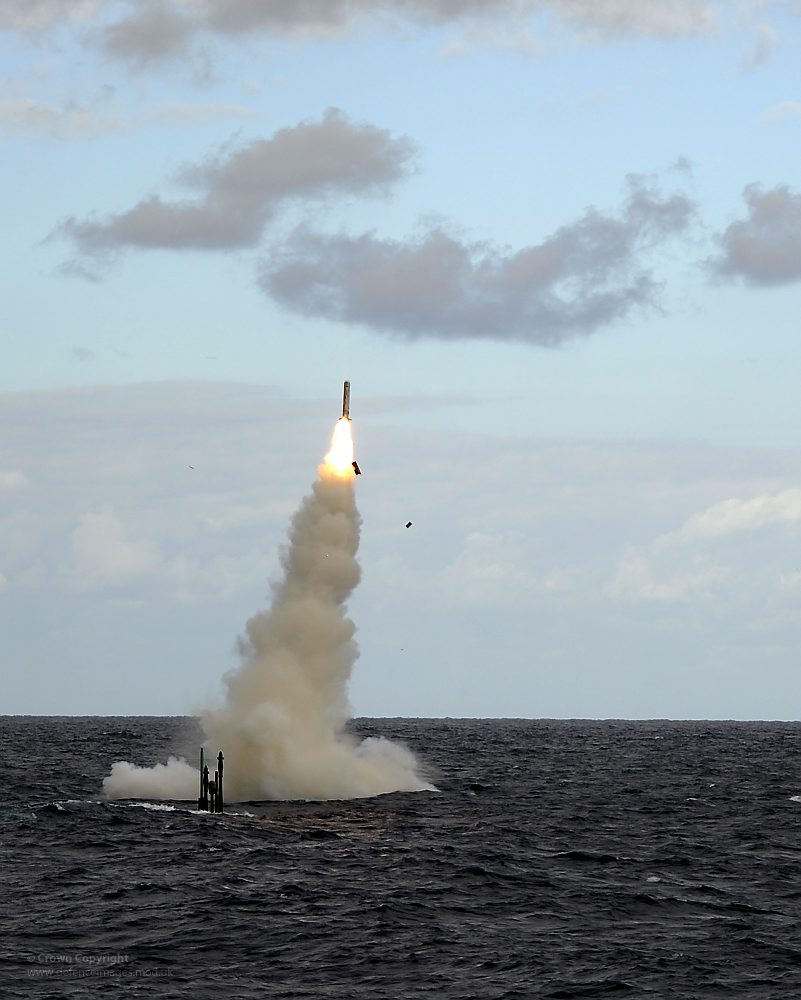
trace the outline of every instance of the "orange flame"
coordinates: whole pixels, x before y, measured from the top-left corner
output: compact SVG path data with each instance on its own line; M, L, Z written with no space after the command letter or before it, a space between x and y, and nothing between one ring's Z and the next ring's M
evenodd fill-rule
M330 448L324 460L326 470L342 478L346 478L354 473L352 464L354 459L354 449L351 431L351 421L345 417L341 417L337 422L334 429Z

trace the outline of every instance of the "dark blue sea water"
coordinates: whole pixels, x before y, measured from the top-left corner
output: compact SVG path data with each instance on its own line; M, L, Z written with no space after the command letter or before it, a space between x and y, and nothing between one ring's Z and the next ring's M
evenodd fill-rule
M152 765L178 748L194 760L200 737L190 718L1 718L4 799L0 813L0 997L353 998L730 998L788 1000L801 996L801 776L801 723L358 720L356 731L406 741L428 764L440 791L343 802L231 804L225 816L197 814L189 804L108 803L99 792L102 779L116 759Z

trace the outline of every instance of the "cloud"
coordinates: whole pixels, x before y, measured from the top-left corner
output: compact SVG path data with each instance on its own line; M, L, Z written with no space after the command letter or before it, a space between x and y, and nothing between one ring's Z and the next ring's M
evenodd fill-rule
M349 194L376 195L407 172L412 146L408 139L392 137L389 132L367 124L353 124L337 109L329 109L321 119L278 130L270 139L262 139L183 170L177 180L184 187L199 193L197 199L172 203L152 194L128 210L100 221L67 219L56 232L72 239L83 253L102 253L127 247L220 250L253 246L258 243L269 220L282 205L290 201Z
M606 590L609 596L637 602L677 603L700 598L707 598L722 592L741 593L753 586L766 592L793 590L797 574L795 554L797 545L787 546L788 533L801 526L801 488L791 487L775 493L760 494L749 499L731 498L714 504L690 516L679 529L659 536L647 545L627 547ZM746 535L753 536L751 546L743 540Z
M355 23L371 13L366 6L372 6L372 12L376 12L376 4L367 5L364 0L305 0L301 3L291 0L274 0L270 3L253 3L248 0L202 0L198 5L199 23L210 31L225 34L238 34L256 32L279 35L301 35L321 37L336 36L351 28Z
M110 55L143 67L151 63L174 57L184 52L195 29L192 19L177 4L150 0L147 4L132 7L127 15L103 29L99 36L101 47Z
M719 276L740 279L750 284L766 286L785 284L801 280L801 194L794 193L786 184L766 190L755 183L745 187L744 197L747 207L747 217L730 224L717 239L722 251L708 262L711 270Z
M17 131L40 131L62 138L97 135L121 130L121 122L113 116L100 116L89 109L78 105L71 105L61 108L53 107L30 98L0 99L0 124Z
M0 394L0 411L6 432L7 465L0 475L0 567L15 593L43 588L80 599L136 594L150 605L234 600L243 590L261 593L275 565L275 548L292 504L308 483L326 441L327 417L320 436L303 441L309 430L301 407L279 400L265 387L171 383L159 385ZM266 432L285 412L292 414L282 435ZM68 421L70 434L58 433ZM283 469L276 483L275 468ZM35 464L35 476L26 466Z
M196 559L186 555L180 556L164 567L164 575L170 587L173 600L182 604L194 604L212 601L230 601L243 591L257 592L275 569L275 556L258 548L236 556L218 555L206 561Z
M87 20L108 6L108 0L4 0L0 5L0 30L10 30L22 32L39 32L65 22Z
M672 561L665 558L665 553L656 545L651 551L643 551L633 547L626 550L621 558L615 575L606 588L607 595L637 603L643 602L678 603L709 596L730 578L727 572L714 558L703 555L693 555L688 558Z
M783 101L766 111L762 116L763 121L774 122L789 118L794 119L801 118L801 101Z
M776 47L778 39L777 31L768 24L759 24L756 30L756 37L751 47L743 56L742 65L744 71L749 72L755 70L769 61Z
M24 474L18 471L12 470L0 470L0 492L14 492L27 486L28 482Z
M481 25L471 25L456 39L446 44L441 52L444 57L461 57L469 55L479 48L490 48L524 57L534 57L543 55L547 48L543 40L528 29L512 27L505 29Z
M151 575L159 569L161 556L156 545L147 539L132 539L125 525L113 510L107 508L101 511L85 513L72 535L74 561L73 579L80 588L116 586L129 583L139 577Z
M540 243L515 251L497 248L486 242L466 242L437 227L407 242L378 239L375 235L320 235L301 227L288 244L263 262L260 275L261 288L281 304L303 314L356 323L410 339L429 337L444 339L485 338L554 346L626 316L635 306L654 306L659 288L643 265L649 252L688 228L696 208L683 194L664 196L643 177L631 176L622 210L612 216L590 207L578 221L562 227Z
M719 27L720 14L728 3L711 0L558 0L346 0L274 0L262 3L248 0L151 0L146 4L128 3L119 17L119 5L111 0L6 0L0 10L0 30L39 31L72 21L90 21L94 15L109 15L112 19L90 35L107 54L141 67L182 55L194 39L204 37L226 37L256 34L278 37L338 39L363 25L406 23L421 26L467 26L473 42L508 45L511 31L527 33L533 21L546 16L579 30L589 39L606 40L621 37L644 37L668 40L710 34ZM533 51L538 46L530 41L525 47ZM492 29L495 24L505 29L497 32ZM484 25L491 29L481 36Z
M227 104L170 102L159 105L137 118L125 119L119 115L98 112L88 107L71 102L63 107L55 107L31 98L0 98L0 126L19 132L40 132L62 139L89 137L129 130L140 125L156 124L170 127L176 124L191 124L217 120L253 118L260 116L259 112L243 106Z
M639 0L543 0L541 5L550 9L559 17L603 38L632 36L671 39L711 34L719 27L719 5L705 0L650 0L646 4Z
M631 35L664 38L683 37L709 33L718 25L717 4L703 0L613 0L384 0L380 3L373 0L282 0L259 4L248 0L204 0L198 6L199 21L209 30L229 34L257 31L279 34L301 34L322 37L339 35L365 21L392 18L423 25L449 25L463 23L503 22L520 25L546 13L602 36Z
M465 602L483 609L496 604L507 606L511 603L530 603L533 586L531 568L524 555L521 533L515 529L502 532L473 531L468 534L458 555L435 579L434 587L441 588L440 593L453 595L457 603Z
M156 107L143 117L144 121L171 126L175 124L190 124L202 122L235 118L253 118L261 116L261 112L241 105L204 103L168 102Z
M685 539L717 539L744 532L757 530L772 525L790 525L801 523L801 488L790 488L773 495L765 494L746 500L734 498L723 501L690 518L681 529L680 536Z

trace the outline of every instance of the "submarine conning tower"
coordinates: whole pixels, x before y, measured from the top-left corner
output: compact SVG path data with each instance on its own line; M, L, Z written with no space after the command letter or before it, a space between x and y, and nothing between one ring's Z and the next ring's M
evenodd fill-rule
M200 747L200 788L198 802L198 810L203 811L220 813L224 812L223 778L224 756L222 750L218 751L217 766L212 779L204 757L204 748Z

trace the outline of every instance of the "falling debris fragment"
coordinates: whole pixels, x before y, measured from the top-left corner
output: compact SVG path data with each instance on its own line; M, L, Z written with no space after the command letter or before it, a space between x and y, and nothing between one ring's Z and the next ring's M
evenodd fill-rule
M408 521L405 526L407 529L411 527L412 526L412 522L410 521Z
M351 463L354 470L355 475L361 475L361 471L356 461L354 461Z

